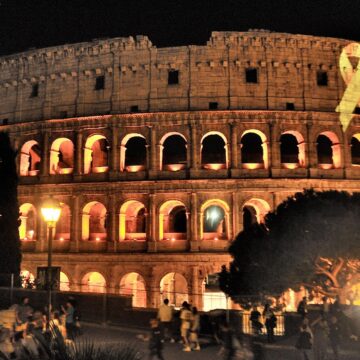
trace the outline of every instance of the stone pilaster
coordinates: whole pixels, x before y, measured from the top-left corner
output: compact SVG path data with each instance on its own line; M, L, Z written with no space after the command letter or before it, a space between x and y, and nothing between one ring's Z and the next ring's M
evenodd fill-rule
M190 243L190 251L194 252L195 251L199 251L199 233L198 224L197 199L197 194L195 193L191 193L190 205L191 209L190 214L190 218L191 238L189 239Z
M70 246L70 250L74 252L78 252L79 250L79 245L81 238L81 219L80 200L80 196L73 196L72 200L71 213L72 214L71 219L71 230L70 239L71 241Z
M49 174L49 157L50 153L49 152L49 135L48 131L43 133L42 150L41 169L41 175L44 176L48 176Z
M74 174L77 175L81 175L83 172L82 168L83 168L82 164L83 154L83 135L80 129L79 131L76 131L75 143L75 147L74 152L75 150Z

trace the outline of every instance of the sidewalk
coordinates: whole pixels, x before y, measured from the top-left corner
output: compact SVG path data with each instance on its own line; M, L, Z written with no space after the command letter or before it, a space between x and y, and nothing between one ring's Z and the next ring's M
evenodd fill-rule
M146 354L148 343L143 341L139 340L138 335L147 333L147 330L141 329L113 326L84 323L84 337L94 339L95 342L105 344L117 344L121 342L133 343L142 353ZM176 360L190 359L195 360L221 359L218 354L221 346L213 344L209 337L200 337L202 350L199 352L183 353L181 344L172 344L166 343L164 352L165 359ZM295 346L296 340L296 336L288 338L278 338L274 344L267 344L265 337L262 337L259 342L263 348L264 355L266 360L290 360L297 359L299 355ZM360 342L345 344L340 350L340 360L360 360ZM328 347L329 359L332 359L332 352Z

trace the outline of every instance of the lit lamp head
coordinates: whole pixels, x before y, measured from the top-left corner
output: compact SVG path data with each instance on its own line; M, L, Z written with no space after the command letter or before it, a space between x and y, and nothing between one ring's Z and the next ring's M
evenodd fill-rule
M48 225L50 227L54 227L59 219L61 212L61 207L59 202L50 197L50 198L45 201L42 205L41 210L42 215L45 221Z

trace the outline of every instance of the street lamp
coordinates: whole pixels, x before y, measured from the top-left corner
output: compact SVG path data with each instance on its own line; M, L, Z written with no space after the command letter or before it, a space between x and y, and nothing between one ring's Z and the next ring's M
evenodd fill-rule
M61 212L60 202L58 202L51 197L42 203L41 212L44 220L47 224L48 253L47 270L46 275L47 300L48 298L47 307L48 305L47 313L47 317L46 328L48 332L49 330L50 318L51 314L52 294L52 271L51 273L52 265L52 243L54 234L53 234L56 224L59 219Z

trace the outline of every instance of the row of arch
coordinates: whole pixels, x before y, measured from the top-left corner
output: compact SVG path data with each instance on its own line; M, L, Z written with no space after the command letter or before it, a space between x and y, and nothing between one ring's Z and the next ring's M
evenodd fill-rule
M188 150L188 142L183 134L172 132L163 136L159 144L159 164L160 170L177 171L187 168L190 154ZM200 140L200 164L203 169L216 170L229 168L229 142L223 133L216 131L212 131L205 134ZM248 169L268 168L269 164L268 157L268 140L263 132L254 129L245 131L242 135L240 141L240 155L242 167ZM125 136L122 140L120 147L120 171L133 172L149 169L149 154L147 141L143 134L133 133ZM107 172L110 168L110 143L104 135L92 134L86 139L82 158L82 174ZM292 169L306 167L306 153L304 137L297 131L286 131L280 135L280 162L284 168ZM75 146L69 138L62 137L53 141L50 148L49 169L49 175L74 173L74 166ZM341 149L338 137L334 132L326 131L319 134L316 139L316 150L318 166L325 169L341 167ZM43 157L42 150L39 143L34 140L30 140L21 145L19 171L21 176L33 176L39 174ZM353 135L351 142L351 165L360 165L360 133Z
M175 272L169 272L162 276L158 285L158 289L150 289L143 276L136 272L131 272L127 273L121 277L120 282L116 287L111 288L102 274L96 271L90 271L83 275L79 284L75 284L64 271L60 273L60 291L79 290L83 292L89 292L102 293L109 292L127 296L132 296L132 305L135 307L147 307L149 302L149 291L157 291L159 296L158 302L160 303L165 298L169 299L170 303L180 307L183 301L189 301L189 288L187 280L182 274ZM27 283L35 280L34 274L25 269L21 271L24 287L27 286ZM205 281L202 288L202 293L205 294Z
M181 200L167 200L158 207L156 216L158 220L158 240L189 240L190 236L188 232L190 224L191 212ZM137 200L129 200L120 206L118 214L118 235L120 241L130 240L137 241L145 241L148 237L151 220L145 204ZM231 209L226 202L220 199L211 199L203 203L200 208L202 239L209 240L230 239L229 233ZM81 212L81 239L85 241L104 241L108 238L109 214L104 204L98 201L91 201L84 205ZM36 207L30 203L25 203L20 206L20 215L21 223L19 228L20 240L36 240L39 219ZM243 226L247 227L256 222L261 222L266 214L270 209L270 205L265 200L253 198L246 201L242 208ZM60 218L56 225L55 240L69 240L71 236L71 210L68 204L63 204Z

